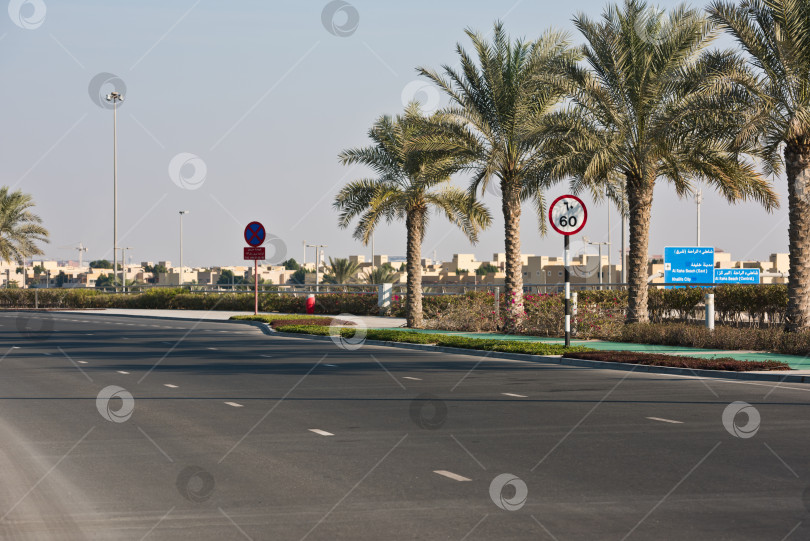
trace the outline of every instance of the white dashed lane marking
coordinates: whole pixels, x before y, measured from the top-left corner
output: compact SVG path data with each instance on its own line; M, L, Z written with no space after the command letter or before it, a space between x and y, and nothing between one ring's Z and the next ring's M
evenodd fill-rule
M130 373L126 371L117 371L117 373L122 374L128 375Z
M406 376L402 378L405 379L416 381L422 381L421 378L412 377L408 377Z
M177 385L169 384L165 384L163 385L169 388L178 388L178 386Z
M317 429L310 429L308 430L319 435L326 436L334 436L334 434L323 430Z
M233 402L225 402L225 404L226 404L233 407L243 407L243 405Z
M82 361L81 360L77 361L78 363L83 364L88 364L88 362L86 361Z
M657 421L674 424L683 424L683 422L679 421L661 418L655 417L646 417L647 419Z
M506 396L522 398L527 398L527 396L518 394L510 393L500 393L505 396Z
M445 470L435 470L434 473L460 482L467 481L471 481L471 479Z

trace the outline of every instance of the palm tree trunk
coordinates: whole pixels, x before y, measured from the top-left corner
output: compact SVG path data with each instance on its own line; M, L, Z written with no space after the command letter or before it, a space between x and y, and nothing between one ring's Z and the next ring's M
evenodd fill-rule
M790 262L788 282L788 302L785 331L793 332L806 328L810 322L810 250L810 145L790 141L784 150L788 185L789 221L789 258Z
M424 219L424 209L409 211L406 218L407 244L406 264L407 270L407 295L406 299L407 315L407 327L412 328L420 328L423 324L421 248Z
M630 242L628 258L628 310L626 318L626 323L645 323L649 321L648 310L648 252L651 212L653 193L653 183L627 177L627 186L629 213Z
M508 178L501 180L502 204L505 226L505 250L506 254L505 283L505 289L507 308L505 314L505 320L504 331L511 333L519 332L524 318L523 293L523 278L520 236L520 227L521 207L519 195L519 187L508 181Z

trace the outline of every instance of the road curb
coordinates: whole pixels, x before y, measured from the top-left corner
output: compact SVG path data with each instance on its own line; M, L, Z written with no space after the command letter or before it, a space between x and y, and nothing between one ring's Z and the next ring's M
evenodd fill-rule
M496 359L525 361L530 362L585 368L630 371L642 373L676 375L722 379L787 383L810 383L810 376L770 374L682 368L598 361L568 358L561 356L545 356L517 353L486 351L441 346L372 340L366 340L365 344L377 346L454 354ZM268 330L264 334L279 337L305 339L323 341L333 341L330 336L308 335L275 331L266 326Z

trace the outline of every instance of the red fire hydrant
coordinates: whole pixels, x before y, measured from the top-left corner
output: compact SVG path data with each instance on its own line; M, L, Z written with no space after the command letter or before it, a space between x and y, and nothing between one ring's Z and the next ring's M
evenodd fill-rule
M314 314L315 308L315 297L313 294L309 294L306 300L306 313L312 315L310 314Z

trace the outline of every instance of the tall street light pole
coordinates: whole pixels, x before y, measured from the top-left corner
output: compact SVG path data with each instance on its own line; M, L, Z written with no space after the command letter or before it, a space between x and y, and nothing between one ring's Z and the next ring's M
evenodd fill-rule
M610 242L591 242L588 236L582 238L585 244L598 246L599 268L598 273L599 279L600 291L602 289L603 279L602 254L602 246L604 245L608 246L608 254L610 249Z
M124 101L124 96L118 92L112 92L105 97L107 101L113 104L114 119L113 142L114 150L113 154L114 192L114 214L113 235L114 239L113 254L113 276L117 275L117 190L117 103Z
M191 211L183 210L179 211L180 219L180 264L179 285L182 286L184 281L183 253L183 216Z
M316 274L315 287L315 291L318 292L319 277L320 255L321 248L327 247L327 245L312 244L308 244L305 246L315 248L315 262Z
M123 247L120 248L122 255L121 261L122 271L122 280L121 282L123 291L126 291L126 251L134 248L132 247Z

